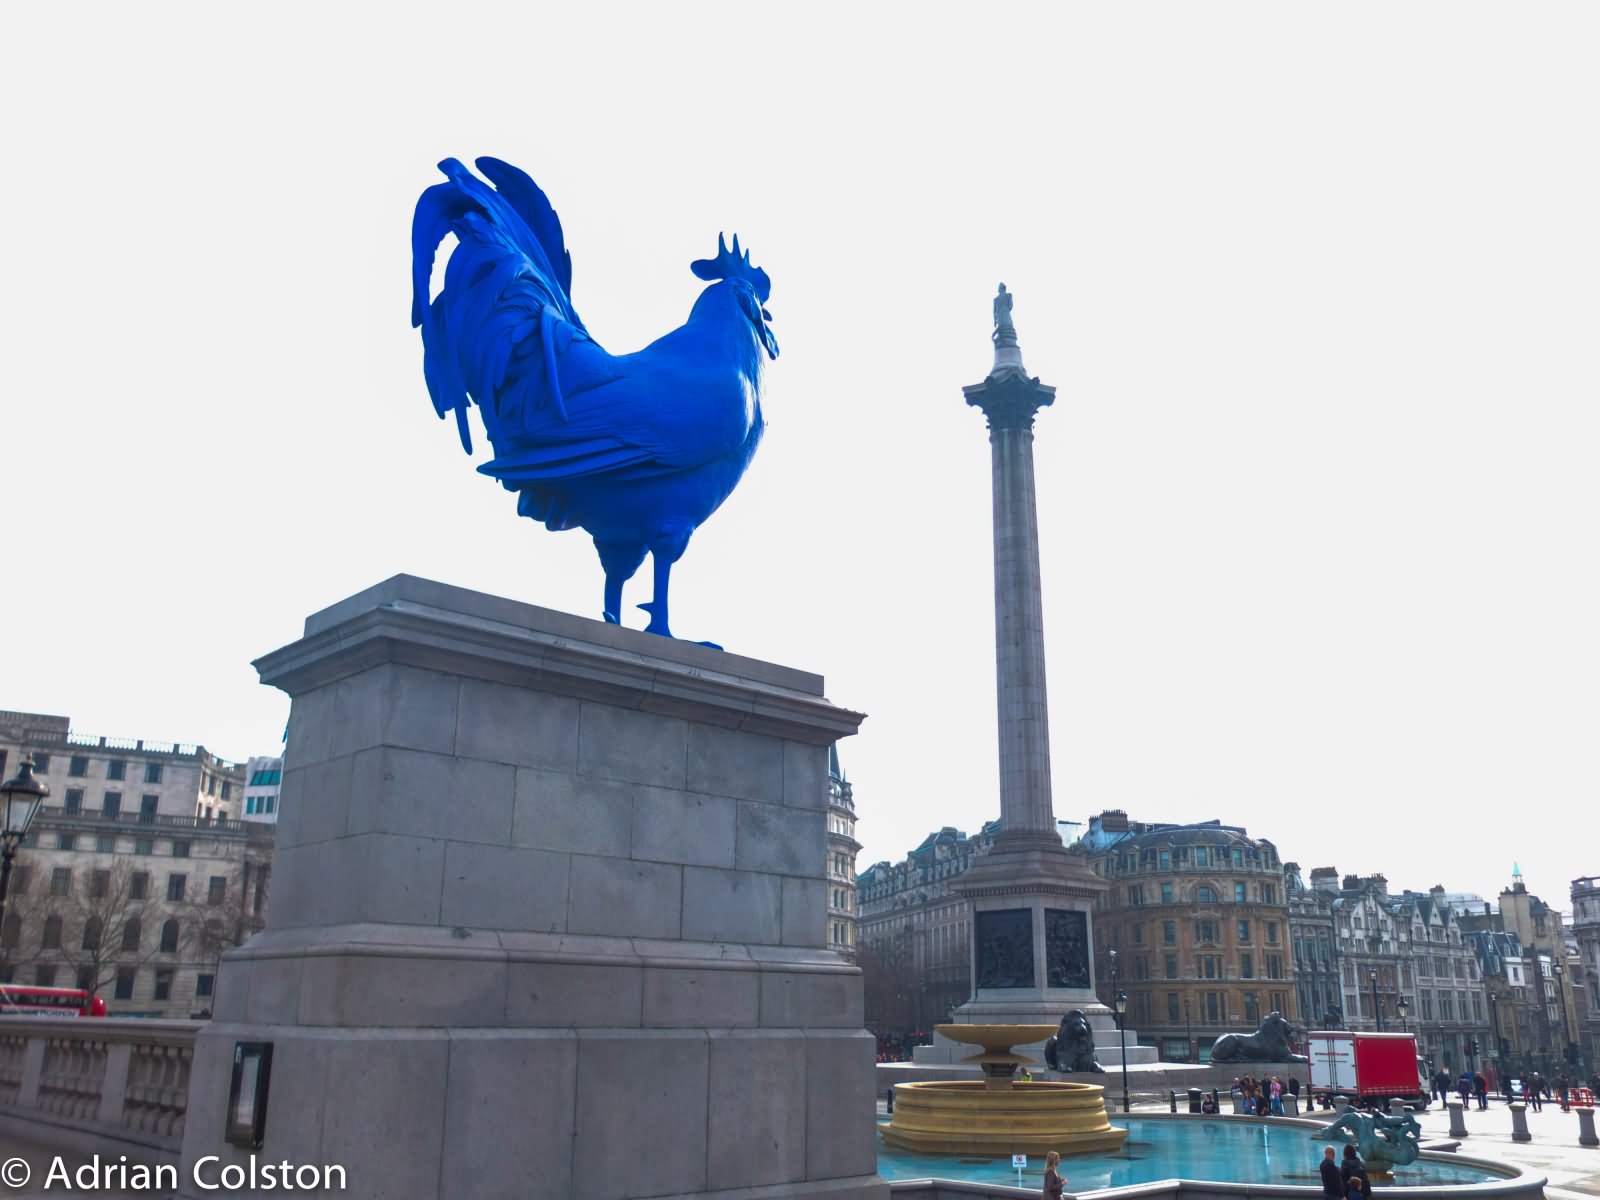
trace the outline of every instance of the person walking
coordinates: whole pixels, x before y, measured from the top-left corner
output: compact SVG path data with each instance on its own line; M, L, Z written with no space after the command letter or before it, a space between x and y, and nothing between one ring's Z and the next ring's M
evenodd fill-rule
M1526 1080L1525 1090L1529 1107L1535 1112L1542 1112L1541 1078L1537 1072L1533 1072Z
M1046 1154L1044 1177L1040 1200L1061 1200L1066 1180L1059 1172L1060 1154L1052 1150Z
M1339 1164L1336 1160L1336 1150L1330 1145L1324 1150L1324 1157L1319 1167L1322 1186L1322 1195L1329 1200L1344 1200L1347 1192Z
M1488 1087L1486 1077L1479 1071L1473 1075L1473 1085L1478 1104L1478 1110L1486 1110L1488 1106L1487 1101L1487 1093Z
M1345 1194L1353 1200L1369 1200L1371 1193L1371 1186L1367 1170L1354 1145L1346 1144L1340 1169L1341 1181Z

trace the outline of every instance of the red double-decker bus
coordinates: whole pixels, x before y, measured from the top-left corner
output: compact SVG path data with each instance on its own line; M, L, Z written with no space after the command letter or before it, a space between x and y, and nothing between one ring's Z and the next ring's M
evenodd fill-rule
M79 989L0 984L0 1017L11 1015L66 1017L105 1017L107 1012L105 1003L98 995Z

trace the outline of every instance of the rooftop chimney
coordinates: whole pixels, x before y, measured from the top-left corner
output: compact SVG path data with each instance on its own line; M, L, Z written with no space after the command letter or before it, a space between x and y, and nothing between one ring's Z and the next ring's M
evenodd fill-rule
M1125 810L1104 810L1100 817L1100 824L1103 832L1127 832L1129 828L1129 821Z

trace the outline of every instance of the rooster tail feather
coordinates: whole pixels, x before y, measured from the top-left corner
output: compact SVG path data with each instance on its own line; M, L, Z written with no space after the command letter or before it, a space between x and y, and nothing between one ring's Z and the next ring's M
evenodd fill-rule
M565 247L561 223L546 195L528 175L520 169L493 157L484 156L475 159L475 165L526 223L543 248L557 282L570 299L571 291L571 258Z

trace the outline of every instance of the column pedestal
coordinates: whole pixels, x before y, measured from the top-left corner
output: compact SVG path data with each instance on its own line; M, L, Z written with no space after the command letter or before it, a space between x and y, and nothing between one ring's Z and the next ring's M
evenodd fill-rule
M875 1172L874 1041L862 1028L860 972L825 947L826 748L862 720L824 699L821 677L401 575L309 618L303 639L258 661L262 679L293 696L267 932L223 958L214 1017L196 1041L181 1179L203 1155L244 1164L252 1151L223 1140L235 1044L268 1041L273 1049L262 1161L343 1166L350 1196L412 1200L507 1197L786 1196L887 1200Z

